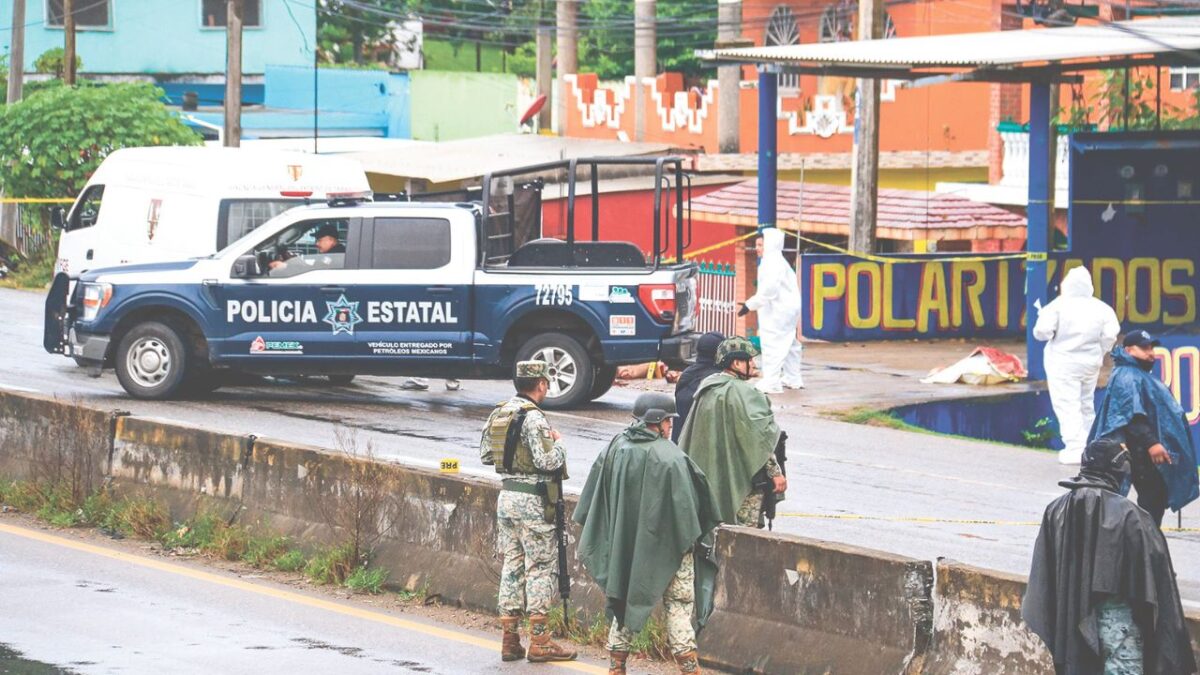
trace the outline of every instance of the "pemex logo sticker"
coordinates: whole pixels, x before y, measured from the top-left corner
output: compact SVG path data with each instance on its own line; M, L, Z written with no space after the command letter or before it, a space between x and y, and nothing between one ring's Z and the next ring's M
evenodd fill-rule
M331 326L333 335L344 333L354 335L356 325L364 321L358 313L359 302L349 302L343 293L336 302L326 301L328 311L323 320Z

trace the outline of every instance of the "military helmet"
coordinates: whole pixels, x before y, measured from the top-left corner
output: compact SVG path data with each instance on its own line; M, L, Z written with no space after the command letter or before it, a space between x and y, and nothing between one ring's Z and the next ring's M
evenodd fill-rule
M549 365L543 361L537 360L528 360L516 362L515 375L518 378L539 378L549 380Z
M655 392L649 392L639 395L634 404L633 411L633 416L638 419L647 423L654 424L661 423L664 419L678 417L676 405L674 397L667 394Z
M743 359L748 361L761 353L748 338L740 336L734 336L723 340L716 350L715 363L722 367L728 367L731 361L737 359Z

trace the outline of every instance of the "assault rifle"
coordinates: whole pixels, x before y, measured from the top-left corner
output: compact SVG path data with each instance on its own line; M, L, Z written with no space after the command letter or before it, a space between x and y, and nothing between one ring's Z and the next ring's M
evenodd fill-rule
M557 541L558 555L558 589L563 605L563 624L567 630L570 626L569 599L571 582L568 568L567 551L569 540L566 526L565 511L565 503L563 493L562 475L560 471L552 485L557 488L554 502L555 506L555 533Z
M783 494L776 494L773 478L768 475L766 465L755 474L752 480L752 491L760 491L763 496L763 509L762 514L766 521L769 530L773 530L773 522L777 513L777 503L783 500ZM787 460L786 449L786 441L788 437L786 431L781 431L774 453L775 459L780 468L782 475L786 477L786 464Z

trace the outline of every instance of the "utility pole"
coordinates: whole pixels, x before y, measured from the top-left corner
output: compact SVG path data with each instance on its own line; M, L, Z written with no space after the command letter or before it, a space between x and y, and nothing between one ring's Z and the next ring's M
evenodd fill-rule
M740 153L740 91L741 65L728 65L718 67L718 96L717 107L718 129L718 148L720 153ZM718 23L716 48L720 49L747 46L741 38L742 26L742 0L718 0Z
M7 88L7 103L11 105L21 100L23 92L24 48L25 0L13 0L11 41L9 55L9 76ZM20 215L19 206L14 203L4 203L0 209L0 239L11 245L16 245L16 228Z
M634 38L635 60L635 141L645 141L649 101L643 85L645 80L654 78L656 74L656 0L634 0L635 20L635 34Z
M539 96L544 95L548 98L551 92L552 70L552 29L548 27L538 27L536 37L536 83ZM537 122L539 132L550 129L551 123L551 106L546 103L538 113Z
M871 253L875 250L877 211L879 143L880 85L878 79L859 78L857 82L857 102L855 116L854 147L854 162L852 166L852 213L850 227L849 250L859 253ZM884 23L884 9L882 0L860 0L858 40L881 39Z
M240 122L241 112L242 48L242 0L227 0L227 13L226 17L227 33L227 54L223 146L228 147L240 147L241 126Z
M23 92L24 48L24 29L26 4L25 0L14 0L13 5L11 34L9 58L9 76L7 88L7 103L11 104L21 100Z
M566 135L568 112L568 87L564 75L578 73L578 41L577 23L579 0L556 0L557 52L557 66L558 84L555 104L558 110L559 135ZM548 123L546 129L550 128Z
M73 0L63 0L64 36L64 66L63 81L68 87L76 84L76 61L75 22Z

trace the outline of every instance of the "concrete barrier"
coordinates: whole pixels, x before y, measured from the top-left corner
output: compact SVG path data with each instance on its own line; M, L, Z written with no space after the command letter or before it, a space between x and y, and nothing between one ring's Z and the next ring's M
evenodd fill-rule
M1007 675L1052 675L1054 671L1052 659L1043 642L1027 628L1020 616L1020 608L1026 585L1026 577L983 569L947 560L939 560L937 567L933 647L924 672L930 675L984 675L1003 672ZM1200 663L1200 613L1189 612L1186 617L1194 651Z
M699 643L704 658L721 667L759 673L821 674L840 673L870 675L917 672L928 642L931 621L930 592L933 580L932 563L850 546L740 528L721 529L717 544L717 558L722 562L718 578L715 612Z
M119 413L88 409L72 402L39 395L0 390L0 471L0 475L12 479L62 482L78 487L82 494L87 494L99 487L107 472L113 434L112 427Z
M1054 672L1052 660L1042 641L1028 630L1020 616L1021 601L1026 587L1025 577L982 569L948 560L939 560L937 567L933 646L925 671L931 675L982 675L1000 672L1015 675L1041 675Z
M326 542L345 539L337 518L330 515L330 500L351 491L364 470L387 479L390 493L368 517L382 531L375 561L389 570L391 581L411 590L426 588L447 602L493 612L499 569L494 518L497 482L386 463L364 464L343 453L268 439L218 433L168 421L116 415L41 396L0 390L0 477L39 480L62 478L98 482L109 476L117 488L151 490L172 506L172 515L181 520L202 507L223 506L243 521L259 519L282 533ZM699 642L705 661L737 672L967 675L1004 672L1019 675L1053 672L1044 645L1022 625L1018 615L1025 579L946 561L938 562L936 590L932 563L850 546L740 528L724 528L718 533L716 553L720 562L715 611ZM572 543L572 606L594 615L604 610L602 594L576 562ZM1194 647L1200 655L1200 615L1188 616Z

